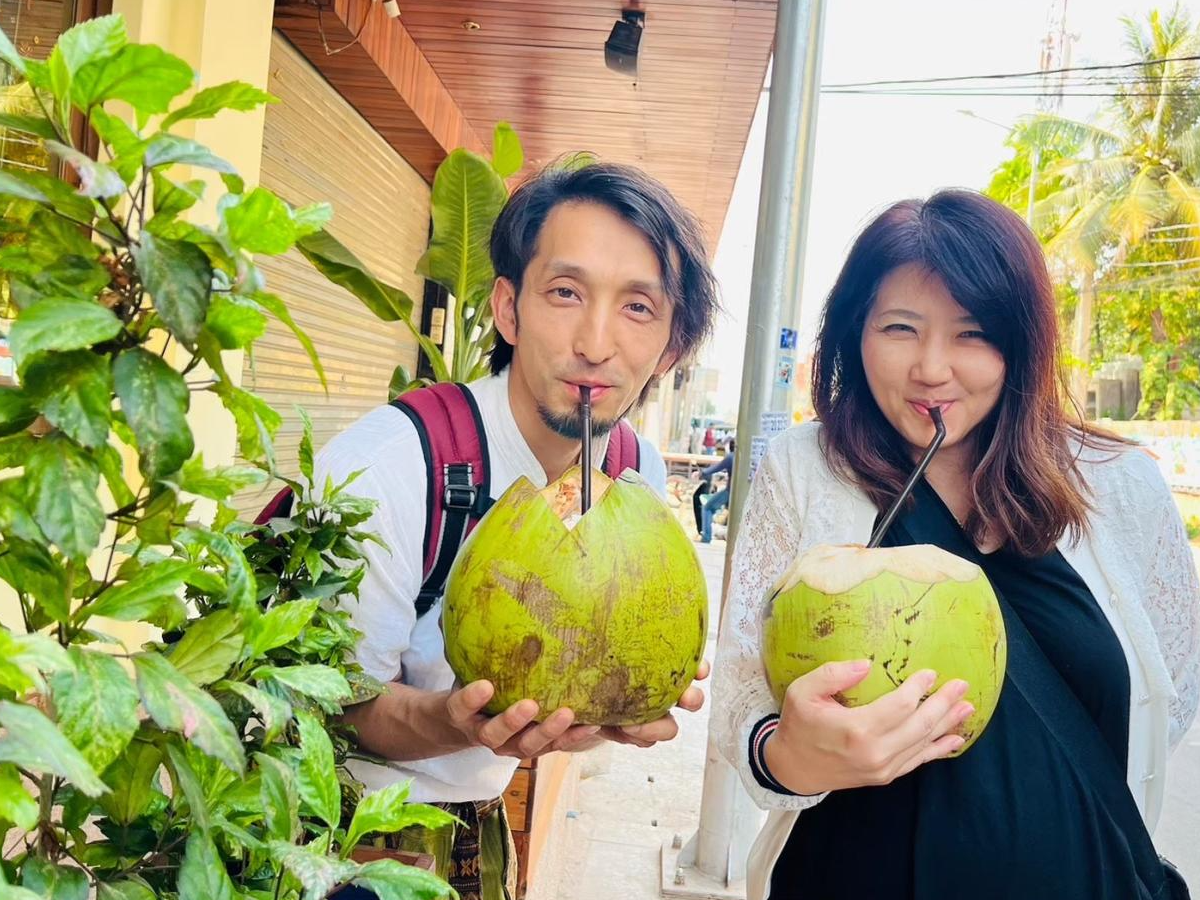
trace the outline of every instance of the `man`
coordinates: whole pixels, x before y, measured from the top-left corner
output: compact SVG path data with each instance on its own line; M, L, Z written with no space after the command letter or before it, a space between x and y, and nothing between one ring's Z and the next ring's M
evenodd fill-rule
M701 543L711 543L713 520L715 514L728 505L730 495L729 486L733 474L735 439L729 438L726 453L721 461L702 470L697 477L702 480L702 484L706 484L719 473L725 473L726 477L725 486L702 502L701 512L700 537Z
M496 278L490 300L498 333L491 359L492 375L469 386L479 410L490 457L492 497L498 497L522 474L540 487L558 478L579 459L580 388L590 387L597 462L604 458L610 429L645 397L654 382L707 337L718 300L698 226L661 185L632 168L595 164L572 171L551 168L522 186L513 194L494 227L490 247ZM575 725L571 709L539 710L533 700L520 701L495 718L481 714L494 689L483 680L459 688L445 659L437 608L418 619L414 603L422 582L422 548L428 479L419 439L405 415L387 405L373 411L330 442L317 457L317 484L366 469L354 485L354 493L378 500L379 508L365 528L378 534L390 550L367 544L368 569L357 602L347 605L362 636L356 658L367 672L388 684L386 694L346 711L364 749L390 761L385 767L356 761L351 770L372 790L411 779L411 800L444 804L467 826L401 836L399 847L434 851L442 873L465 898L507 899L515 876L510 837L500 798L520 759L556 750L578 751L608 740L647 746L677 735L672 716L629 729ZM659 491L665 491L665 465L654 447L641 440L640 471ZM692 686L678 704L693 711L703 703L703 692Z

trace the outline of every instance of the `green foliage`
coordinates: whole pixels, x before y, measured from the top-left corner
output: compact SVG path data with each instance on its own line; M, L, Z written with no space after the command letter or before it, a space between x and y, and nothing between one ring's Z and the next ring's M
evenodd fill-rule
M383 690L350 660L358 637L336 597L355 594L362 577L361 530L373 507L339 485L312 485L312 428L306 424L293 515L258 527L237 521L228 503L235 492L272 476L277 412L230 380L220 352L250 347L272 315L294 332L324 379L311 342L265 285L252 255L283 253L305 240L327 273L411 316L397 292L379 283L322 229L332 212L326 203L295 210L263 187L247 191L231 165L195 142L169 133L175 123L253 108L273 98L239 82L207 88L182 101L194 78L188 65L155 46L128 44L122 19L109 15L66 31L45 62L22 59L0 31L0 66L25 76L32 109L0 110L0 128L20 127L76 172L79 190L48 175L14 170L0 173L5 242L0 249L0 275L17 314L8 335L22 383L0 397L0 576L16 592L24 628L0 627L0 832L7 855L0 870L0 896L116 900L320 897L356 880L397 898L446 896L446 885L409 867L350 862L352 845L363 833L440 820L437 810L373 800L354 818L361 789L345 769L352 738L339 713ZM214 393L236 423L245 465L209 467L198 454L187 415L195 391ZM226 186L214 225L182 219L204 194L203 181L172 182L172 165L211 168ZM73 114L87 116L104 145L101 165L70 144ZM106 633L114 620L159 627L162 639L131 648ZM104 107L119 99L133 108L133 125ZM214 524L199 520L197 497L217 506Z
M1200 408L1200 291L1195 286L1196 259L1200 259L1200 77L1188 61L1200 51L1200 31L1181 7L1167 14L1153 9L1143 21L1124 19L1126 49L1137 64L1117 77L1113 99L1100 109L1094 122L1080 122L1045 113L1016 125L1006 142L1014 154L997 168L986 193L1026 216L1031 178L1036 178L1032 225L1060 273L1060 309L1073 316L1076 299L1091 286L1095 298L1092 319L1074 327L1073 364L1093 371L1102 362L1132 355L1143 359L1141 418L1179 418Z

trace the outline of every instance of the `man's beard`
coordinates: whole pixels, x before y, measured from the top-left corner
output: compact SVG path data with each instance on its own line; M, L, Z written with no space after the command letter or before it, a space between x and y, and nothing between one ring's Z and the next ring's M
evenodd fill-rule
M544 424L552 431L560 436L572 440L581 440L583 435L583 420L580 410L575 410L570 413L557 413L539 403L538 408L539 415ZM592 418L592 437L599 437L605 435L615 427L619 419L607 420Z

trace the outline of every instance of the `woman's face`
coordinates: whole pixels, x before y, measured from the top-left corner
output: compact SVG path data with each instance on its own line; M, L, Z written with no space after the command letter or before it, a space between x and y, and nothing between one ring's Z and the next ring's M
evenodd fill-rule
M957 303L940 277L913 262L896 268L883 279L866 320L861 337L861 352L867 381L873 397L888 421L912 447L922 449L932 441L935 431L929 409L940 406L947 432L944 449L964 441L995 407L1003 386L1006 367L1001 353L987 339L978 321Z

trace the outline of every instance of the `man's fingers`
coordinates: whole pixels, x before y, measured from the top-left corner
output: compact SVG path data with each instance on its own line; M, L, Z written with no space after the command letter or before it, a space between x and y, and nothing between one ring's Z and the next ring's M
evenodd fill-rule
M678 733L678 725L672 715L668 714L647 724L621 727L620 732L642 746L648 746L654 743L673 739Z
M457 690L451 691L446 701L447 713L452 723L461 728L469 724L474 716L478 714L490 700L494 692L493 686L487 680L479 680L471 683Z
M532 721L538 712L538 705L534 700L524 699L512 705L501 714L490 719L478 728L476 736L480 743L494 750L500 747Z
M516 739L516 750L518 755L524 758L540 754L551 744L564 735L574 722L575 713L568 708L560 708L545 719L542 723L530 728Z
M569 752L577 751L601 742L603 738L598 736L601 730L601 726L587 725L573 725L549 746L549 750Z
M698 681L705 680L711 672L711 664L707 659L703 659L701 662L694 680Z
M702 708L705 699L705 695L702 689L692 686L687 689L680 698L676 705L680 708L690 712L695 712Z

